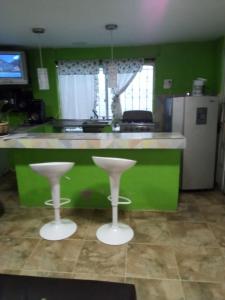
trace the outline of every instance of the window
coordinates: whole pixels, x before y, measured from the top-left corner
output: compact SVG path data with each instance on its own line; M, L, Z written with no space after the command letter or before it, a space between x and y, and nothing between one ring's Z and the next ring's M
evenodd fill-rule
M153 66L151 65L144 65L142 71L138 73L133 81L124 93L120 97L122 109L123 112L129 110L145 110L152 111L153 93Z
M93 109L95 109L99 118L104 118L111 119L112 115L111 106L113 95L111 90L108 86L107 76L103 73L103 68L99 67L96 75L59 75L59 83L62 118L76 118L81 119L94 117ZM120 100L122 109L122 112L129 110L145 110L152 111L153 93L153 80L154 66L146 63L127 88L120 96ZM71 94L75 94L70 92L76 89L80 90L76 93L76 106L74 103L74 98ZM92 84L87 87L87 81L88 77L92 77ZM90 105L87 105L87 101L91 101ZM77 112L73 112L72 106ZM81 89L82 85L84 89ZM63 109L64 106L67 109Z
M121 104L122 108L122 112L129 110L145 110L152 111L153 95L153 73L154 69L153 65L144 65L141 71L136 76L125 92L121 94L120 99ZM107 88L107 80L102 68L100 67L98 76L99 86L99 98L97 106L97 112L100 117L112 118L111 105L113 96L111 92L111 89Z

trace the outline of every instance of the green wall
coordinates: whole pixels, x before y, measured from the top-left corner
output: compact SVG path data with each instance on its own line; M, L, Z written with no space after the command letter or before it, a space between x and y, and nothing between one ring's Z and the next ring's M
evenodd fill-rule
M115 48L115 58L133 58L138 57L151 58L155 59L155 91L154 89L155 99L159 95L182 95L192 90L192 81L198 77L202 77L207 79L206 88L206 93L216 95L220 92L221 72L221 58L223 39L218 39L213 41L180 43L157 45L152 45L136 47L121 47ZM29 66L32 86L36 99L45 99L47 115L57 117L59 116L59 101L57 87L57 80L55 62L59 60L94 59L102 59L110 57L110 50L107 48L76 48L78 49L68 48L43 49L43 58L44 66L48 68L50 85L50 90L46 91L38 91L36 69L39 65L39 57L37 49L29 50L28 53ZM163 90L163 79L173 79L173 87L169 90Z
M222 94L223 93L224 93L225 87L223 86L225 82L225 37L224 37L219 40L217 50L218 55L217 66L219 72L218 73L218 88ZM223 95L224 98L224 94Z
M161 94L165 94L166 90L162 89L164 78L173 79L173 86L169 93L179 95L181 95L192 91L192 81L198 77L202 77L207 79L206 88L205 90L206 94L218 94L217 75L217 42L206 42L202 43L174 44L162 46L160 54L156 62L156 74L155 91L157 95Z

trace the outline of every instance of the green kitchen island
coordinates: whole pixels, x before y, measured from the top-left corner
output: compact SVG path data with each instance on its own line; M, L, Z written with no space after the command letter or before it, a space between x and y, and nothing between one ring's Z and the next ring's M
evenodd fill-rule
M135 210L151 210L172 211L176 209L179 195L180 164L182 151L185 147L186 142L183 135L176 133L151 133L149 132L141 133L58 133L23 132L0 138L0 148L10 149L13 156L17 179L18 189L21 206L38 207L44 206L44 201L50 198L50 188L47 179L32 171L28 164L33 163L60 161L71 161L75 163L74 168L65 175L61 180L61 193L62 197L67 197L72 199L68 207L85 208L105 208L111 206L106 197L110 194L108 175L101 169L94 165L92 160L92 156L104 156L125 158L137 160L137 164L122 175L121 184L120 195L130 198L133 202L129 205L123 206L124 209Z

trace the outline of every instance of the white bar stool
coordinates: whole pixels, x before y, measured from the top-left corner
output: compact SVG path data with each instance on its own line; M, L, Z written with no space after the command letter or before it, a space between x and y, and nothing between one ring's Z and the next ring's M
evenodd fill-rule
M67 238L77 231L77 225L73 221L66 219L61 219L60 214L60 206L70 202L70 199L66 198L60 198L60 182L59 184L60 177L74 166L74 163L70 162L50 162L48 163L44 163L30 164L30 167L35 171L41 175L47 177L51 186L51 191L52 199L45 201L45 205L50 205L54 207L54 216L55 216L54 220L48 223L41 227L40 232L41 237L47 240L61 240ZM64 201L60 203L60 200L64 200Z
M134 233L131 227L127 225L122 223L118 223L118 204L127 204L131 203L130 199L123 197L119 196L120 176L121 178L122 173L136 164L136 161L132 160L118 158L104 157L99 157L93 156L92 158L95 164L103 169L109 174L111 194L108 198L111 202L112 206L112 223L107 224L103 225L97 230L96 235L98 239L102 242L106 244L113 245L119 245L129 242L133 237ZM127 201L119 202L119 198Z

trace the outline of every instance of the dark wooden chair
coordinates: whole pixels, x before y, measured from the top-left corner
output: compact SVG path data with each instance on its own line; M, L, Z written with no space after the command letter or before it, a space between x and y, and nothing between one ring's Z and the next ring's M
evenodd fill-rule
M149 123L153 122L153 116L151 111L137 110L132 110L130 111L125 111L123 114L122 122L128 122L145 123Z

